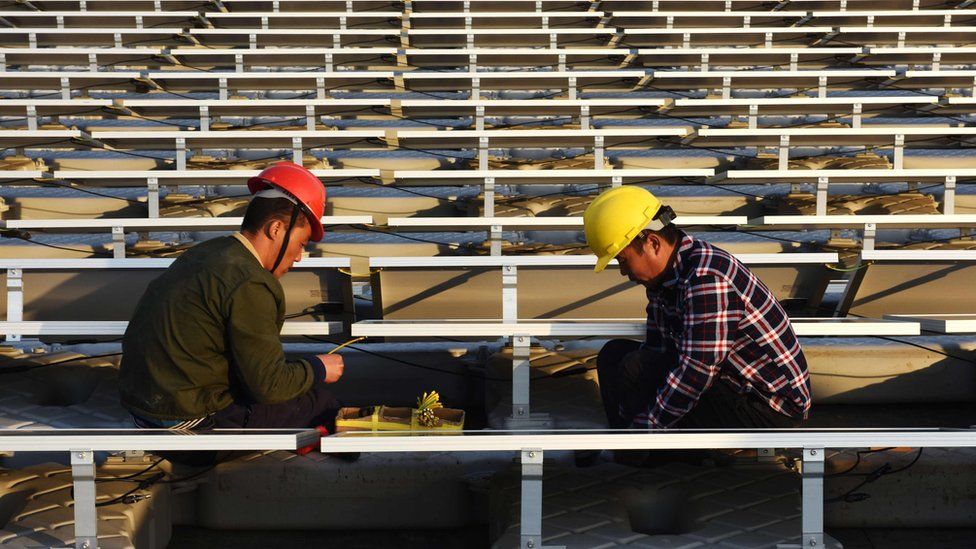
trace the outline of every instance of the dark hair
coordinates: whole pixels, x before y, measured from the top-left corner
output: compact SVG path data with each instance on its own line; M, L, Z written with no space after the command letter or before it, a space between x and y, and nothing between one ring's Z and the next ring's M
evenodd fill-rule
M295 205L288 199L279 197L273 198L256 197L252 199L248 205L242 223L241 230L252 233L257 233L268 223L274 220L279 220L288 225ZM296 226L300 227L309 222L305 215L299 215L296 219Z
M671 222L659 231L654 231L647 229L640 232L633 242L643 241L649 234L656 234L664 240L670 245L674 245L681 240L683 233L679 227Z

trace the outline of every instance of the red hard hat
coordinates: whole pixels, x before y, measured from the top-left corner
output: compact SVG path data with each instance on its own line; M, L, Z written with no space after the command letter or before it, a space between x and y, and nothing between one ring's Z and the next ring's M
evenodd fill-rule
M295 199L308 219L312 229L311 240L320 241L324 235L324 230L321 220L324 210L326 195L324 187L320 180L306 168L291 162L283 161L270 166L248 180L248 188L252 195L269 188L276 188L286 193Z

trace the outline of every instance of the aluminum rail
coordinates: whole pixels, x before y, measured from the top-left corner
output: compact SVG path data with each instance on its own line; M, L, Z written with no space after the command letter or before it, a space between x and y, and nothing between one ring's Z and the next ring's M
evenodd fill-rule
M824 491L825 449L876 447L933 447L976 448L976 430L956 429L757 429L751 430L577 431L500 432L496 431L461 432L454 436L441 433L426 435L419 433L342 433L322 438L320 444L322 452L467 452L471 451L518 452L521 462L520 549L542 548L542 511L544 455L546 451L576 450L675 449L764 449L787 448L801 450L801 527L799 544L794 548L819 549L829 540L824 531Z
M150 449L156 451L210 451L221 450L242 451L265 450L295 450L315 443L321 435L316 430L296 429L275 429L190 431L123 429L15 430L3 428L0 432L0 451L39 452L69 452L73 480L75 545L76 549L93 549L98 547L96 495L95 451L129 451Z
M29 336L121 336L125 334L129 321L107 321L93 320L91 321L0 321L0 335ZM280 336L331 335L343 332L342 322L319 322L285 321L280 332Z
M597 258L592 255L551 255L549 256L447 256L425 257L371 257L369 263L370 267L383 268L501 267L507 266L528 267L594 266ZM818 264L837 263L839 259L838 253L807 253L803 252L787 253L750 253L732 254L739 260L748 265L773 264ZM614 259L609 265L617 265Z

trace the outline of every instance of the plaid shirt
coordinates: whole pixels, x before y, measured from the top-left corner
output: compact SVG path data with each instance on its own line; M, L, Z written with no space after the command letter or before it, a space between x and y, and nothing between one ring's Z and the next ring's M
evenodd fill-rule
M805 359L786 313L764 284L740 262L727 252L688 235L684 235L674 256L673 263L659 288L648 291L648 326L645 347L660 351L675 349L679 360L646 410L637 414L633 421L637 426L651 428L668 428L693 409L700 397L719 378L741 393L754 393L774 409L794 418L806 417L811 405L810 379Z

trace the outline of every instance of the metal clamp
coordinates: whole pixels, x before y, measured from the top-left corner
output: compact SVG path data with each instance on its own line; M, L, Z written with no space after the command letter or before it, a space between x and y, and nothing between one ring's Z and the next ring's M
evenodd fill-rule
M808 548L817 549L824 546L824 476L825 464L823 448L804 448L802 456L802 532L801 545Z
M6 318L8 322L19 322L23 320L23 285L22 270L18 268L13 268L6 271L7 301ZM7 334L5 338L6 342L17 342L21 341L22 336L19 334Z
M76 549L94 549L98 546L97 533L97 522L94 453L90 450L70 450L74 498L74 511L75 545Z

